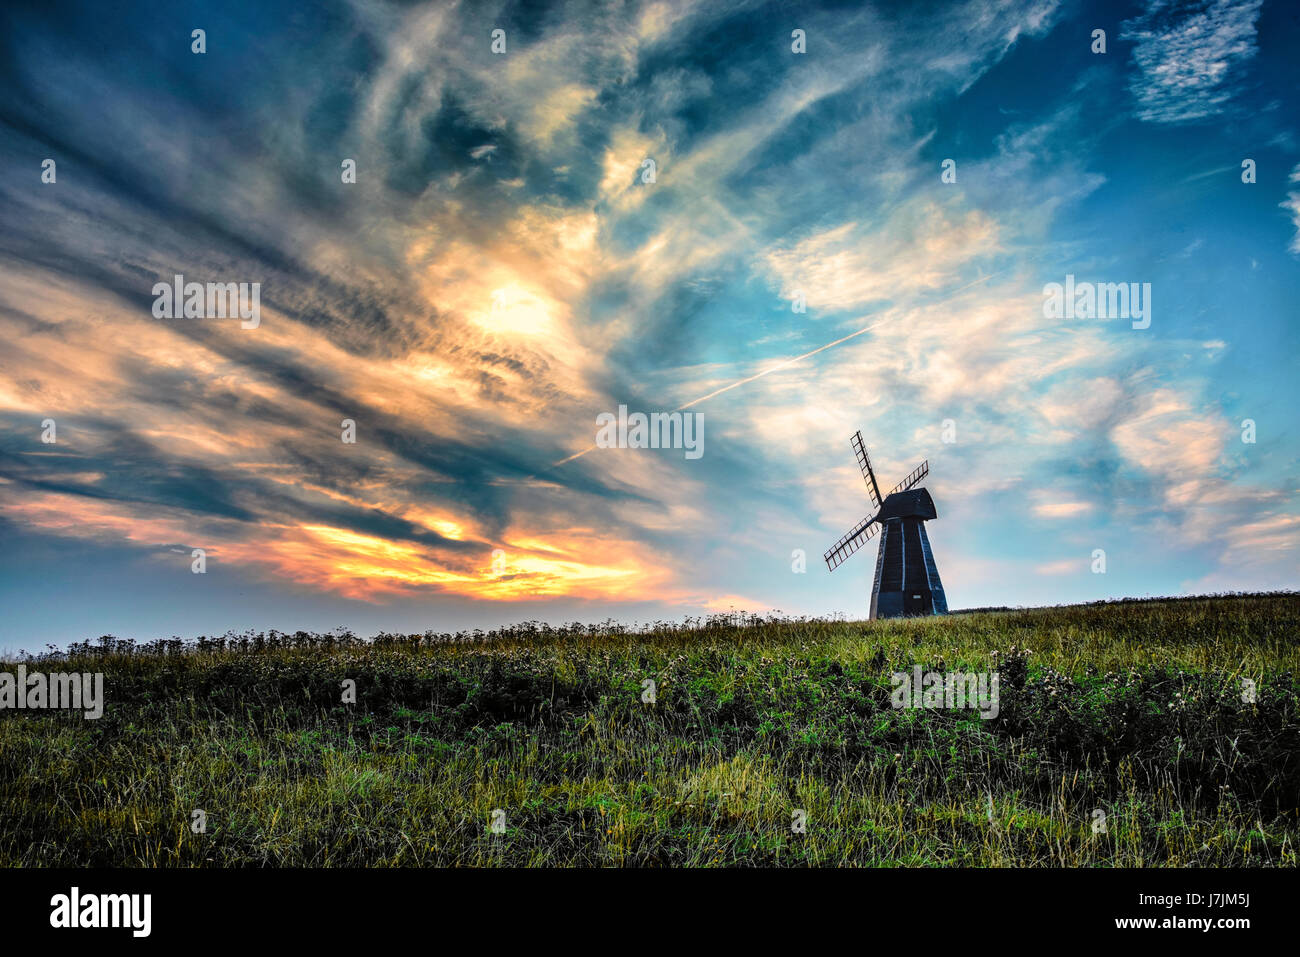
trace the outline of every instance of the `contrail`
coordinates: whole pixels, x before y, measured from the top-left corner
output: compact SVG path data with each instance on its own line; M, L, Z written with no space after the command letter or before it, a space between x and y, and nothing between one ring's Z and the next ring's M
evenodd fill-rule
M780 370L872 330L889 320L881 319L863 328L803 354L786 359L755 374L731 383L690 401L678 407L672 411L682 411L716 396ZM996 277L1010 270L1013 266L1008 266L1002 270L977 279L952 291L947 295L952 295ZM558 467L574 460L597 448L597 445L593 444L586 448L554 463L550 467Z
M874 329L887 320L879 321L832 342L800 355L782 361L753 375L736 381L690 401L676 408L674 412L684 410L718 395L763 377ZM598 447L594 444L553 464L553 467L565 464L593 450Z
M782 369L811 356L831 348L873 329L887 321L883 319L870 325L801 355L784 360L779 363L751 376L739 380L684 404L673 411L681 411L718 395Z

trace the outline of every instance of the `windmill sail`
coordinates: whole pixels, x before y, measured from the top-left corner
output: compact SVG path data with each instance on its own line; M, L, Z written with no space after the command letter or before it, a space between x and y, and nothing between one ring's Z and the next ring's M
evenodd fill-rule
M922 464L915 469L901 482L890 491L890 495L908 490L911 488L928 474L928 460L924 460Z
M862 439L861 432L857 431L851 440L854 451L868 489L874 508L879 509L881 502L879 490L873 470Z
M833 570L869 540L878 532L880 527L872 516L863 520L855 529L844 536L823 555L829 570Z

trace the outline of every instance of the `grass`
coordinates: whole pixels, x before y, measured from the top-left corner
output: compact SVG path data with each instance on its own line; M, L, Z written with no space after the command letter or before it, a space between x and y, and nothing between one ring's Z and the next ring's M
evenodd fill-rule
M1296 866L1300 820L1299 595L1277 594L1100 604L881 622L719 617L634 631L616 625L515 628L455 635L250 634L139 645L111 638L27 659L28 670L104 672L107 706L97 722L74 712L0 711L0 865L7 866L1019 866ZM974 710L894 710L889 675L918 665L937 670L989 671L997 651L1000 715L983 721ZM657 682L657 703L641 702L645 678ZM356 704L342 703L343 681L356 682ZM1256 701L1242 701L1242 678L1256 682ZM206 813L205 833L190 829L195 809ZM807 815L804 833L791 830L796 809ZM499 808L504 834L488 827Z

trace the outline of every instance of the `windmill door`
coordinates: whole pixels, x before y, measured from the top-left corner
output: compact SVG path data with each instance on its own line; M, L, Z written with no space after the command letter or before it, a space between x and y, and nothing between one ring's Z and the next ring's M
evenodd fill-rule
M917 615L924 615L929 613L930 605L928 590L907 589L903 594L903 612L904 616Z

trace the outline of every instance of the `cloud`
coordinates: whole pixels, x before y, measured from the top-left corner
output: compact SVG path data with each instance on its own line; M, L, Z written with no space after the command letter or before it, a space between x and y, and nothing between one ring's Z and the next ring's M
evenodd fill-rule
M1111 435L1116 448L1131 466L1147 474L1153 483L1146 515L1134 515L1141 524L1182 547L1195 547L1206 558L1227 569L1237 563L1237 582L1243 581L1246 566L1271 561L1300 547L1300 523L1287 506L1288 495L1280 489L1231 481L1227 475L1227 440L1235 432L1230 421L1198 412L1187 397L1172 389L1158 388L1147 393L1136 410L1112 428ZM1241 562L1247 552L1252 556L1250 562ZM1128 508L1123 512L1136 513L1138 509Z
M1281 208L1285 209L1290 213L1293 224L1296 228L1296 233L1288 247L1290 252L1300 255L1300 189L1288 192L1286 199L1280 204ZM1289 182L1294 185L1300 183L1300 165L1296 165L1289 175Z
M1195 413L1187 399L1171 388L1156 388L1148 394L1139 409L1131 411L1112 431L1112 439L1120 452L1129 462L1146 471L1177 481L1192 481L1210 478L1219 463L1230 428L1226 421L1209 419Z
M1033 506L1032 511L1037 516L1047 518L1073 518L1093 510L1093 504L1086 502L1045 502Z
M735 594L728 594L704 599L698 603L708 612L718 614L739 613L743 612L754 613L765 613L775 610L770 606L759 600Z
M874 223L869 229L858 223L846 223L810 237L791 248L772 250L767 257L767 265L781 284L781 297L788 299L802 291L810 309L837 311L858 308L878 301L894 299L956 283L962 269L976 259L999 253L997 225L989 216L977 210L946 211L935 203L904 205L885 223Z
M1137 102L1137 118L1155 123L1182 123L1205 119L1223 113L1242 87L1241 75L1246 65L1257 54L1256 23L1263 0L1203 0L1190 4L1165 0L1150 0L1143 16L1124 22L1121 38L1134 41L1133 57L1138 70L1130 81L1130 89Z

